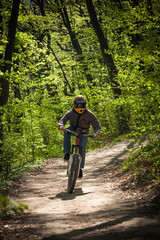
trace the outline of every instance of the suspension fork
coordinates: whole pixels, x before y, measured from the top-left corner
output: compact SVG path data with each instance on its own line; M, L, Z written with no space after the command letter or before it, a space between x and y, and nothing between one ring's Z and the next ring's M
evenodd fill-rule
M76 141L75 152L76 153L78 153L79 145L80 141L80 137L77 137Z
M80 137L77 137L76 142L76 144L74 145L72 145L72 149L71 153L76 152L74 153L79 153L79 151L82 147L79 146L80 141Z

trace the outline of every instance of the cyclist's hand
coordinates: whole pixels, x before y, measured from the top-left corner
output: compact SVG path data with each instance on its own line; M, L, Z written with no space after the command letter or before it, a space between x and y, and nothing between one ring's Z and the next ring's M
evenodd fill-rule
M67 129L63 126L59 127L59 130L63 132L67 131L65 130Z
M94 139L99 139L100 137L101 136L97 133L94 133L93 136Z

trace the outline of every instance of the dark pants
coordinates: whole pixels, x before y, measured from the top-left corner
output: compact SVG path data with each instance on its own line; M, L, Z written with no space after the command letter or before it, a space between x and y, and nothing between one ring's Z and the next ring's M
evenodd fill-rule
M80 136L80 140L79 147L80 145L79 153L82 157L81 168L84 168L85 162L86 145L87 143L88 137L86 136L82 136L81 138ZM63 143L64 153L70 153L71 145L71 134L64 133L64 139ZM70 125L67 129L72 130L70 131L74 131L74 130Z

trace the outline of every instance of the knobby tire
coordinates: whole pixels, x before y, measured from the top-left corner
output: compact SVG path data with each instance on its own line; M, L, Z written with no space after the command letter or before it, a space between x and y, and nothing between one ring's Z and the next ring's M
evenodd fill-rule
M73 160L70 173L69 172L68 183L68 193L72 193L74 189L76 182L79 170L79 166L80 160L78 154L73 154Z

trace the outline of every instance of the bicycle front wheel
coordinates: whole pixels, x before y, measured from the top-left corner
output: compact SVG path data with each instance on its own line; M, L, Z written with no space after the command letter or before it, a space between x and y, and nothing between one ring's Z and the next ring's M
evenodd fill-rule
M74 189L76 182L76 181L79 171L81 159L80 161L80 155L75 153L71 156L72 158L72 160L68 178L68 193L72 193Z

